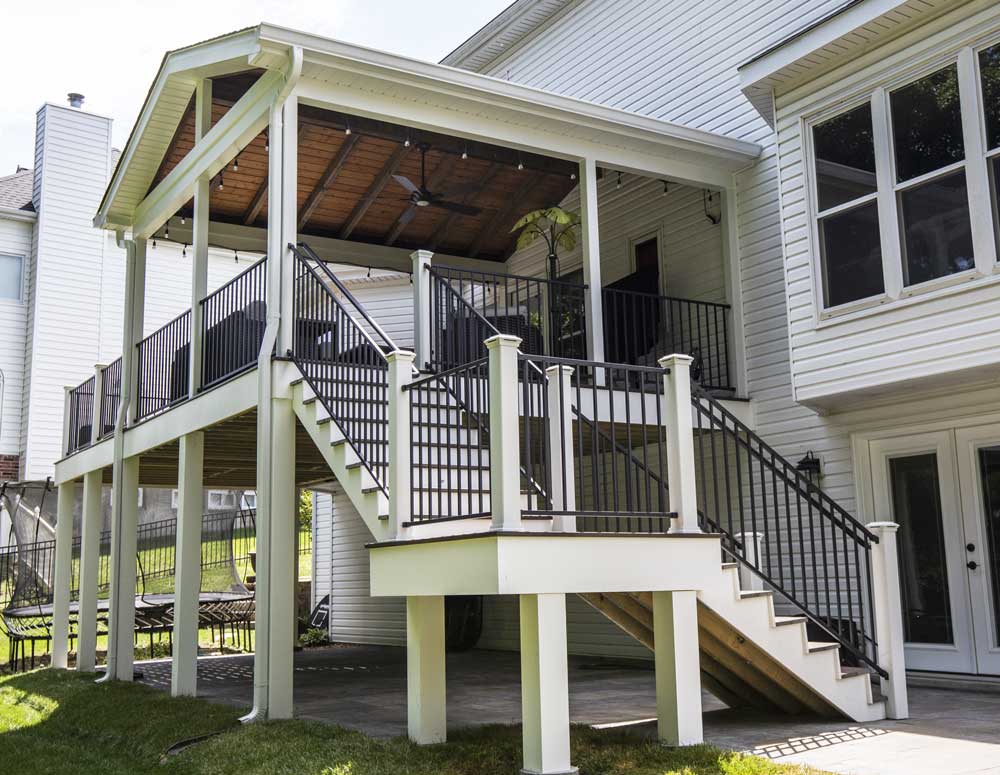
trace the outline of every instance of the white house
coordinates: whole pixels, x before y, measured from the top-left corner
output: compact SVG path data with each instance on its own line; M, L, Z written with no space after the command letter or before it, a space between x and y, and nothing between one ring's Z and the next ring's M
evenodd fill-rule
M100 438L71 442L55 469L62 512L80 479L91 492L110 474L115 506L113 545L127 558L135 542L134 492L142 485L177 486L180 495L173 693L195 693L198 533L193 514L204 486L256 487L258 495L258 577L254 718L291 714L292 505L295 486L329 490L318 520L317 571L332 599L331 634L343 640L407 645L410 736L420 743L444 739L445 603L482 627L478 645L520 650L526 772L569 772L566 652L652 656L656 667L660 738L673 745L700 741L700 686L726 700L867 719L907 716L906 682L924 674L997 675L1000 395L995 388L997 216L993 184L1000 14L987 2L735 3L722 18L712 4L520 0L436 66L264 24L167 54L94 220L127 246L122 390L73 413L86 382L69 395L67 428L94 419ZM193 245L191 313L142 341L150 243L167 228ZM518 251L509 230L522 213L560 203L580 214L578 246L550 257L541 241ZM123 562L113 571L111 675L130 679L135 569ZM232 300L206 293L208 243L267 252L266 268L236 280ZM64 658L69 619L66 553L54 608L56 663ZM364 280L365 295L342 284L344 262L398 272ZM92 627L93 579L83 578L77 628ZM85 510L83 553L98 550Z

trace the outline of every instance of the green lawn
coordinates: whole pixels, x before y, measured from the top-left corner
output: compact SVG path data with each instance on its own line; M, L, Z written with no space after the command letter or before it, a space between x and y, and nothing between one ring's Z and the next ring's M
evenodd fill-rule
M377 741L359 733L310 722L294 721L238 726L239 710L194 699L174 700L162 692L131 684L95 685L92 680L62 671L43 670L0 679L0 772L72 772L76 775L134 775L141 773L200 775L513 775L520 770L520 733L518 727L494 727L458 733L448 745L418 747L403 739ZM819 771L743 757L706 746L673 751L638 739L624 732L573 729L573 761L584 775L820 775ZM174 743L214 732L222 733L166 758L163 753Z

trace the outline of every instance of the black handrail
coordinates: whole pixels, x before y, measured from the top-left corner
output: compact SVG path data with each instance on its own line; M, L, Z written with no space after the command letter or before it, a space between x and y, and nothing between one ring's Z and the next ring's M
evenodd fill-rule
M189 394L191 309L188 309L137 344L138 372L138 392L136 406L136 419L146 418L188 398Z
M66 454L70 454L91 444L94 438L93 422L95 393L95 375L91 377L69 391L69 419L68 438Z
M114 431L120 404L122 392L122 358L120 357L102 369L102 388L100 418L100 426L98 430L98 438L102 439Z
M200 301L202 313L202 369L200 389L205 389L219 383L256 365L266 326L266 258L263 258Z
M723 551L760 578L843 647L844 651L886 677L878 662L873 601L872 546L879 541L876 536L751 430L704 389L692 383L696 459L700 468L697 497L701 519L722 535Z

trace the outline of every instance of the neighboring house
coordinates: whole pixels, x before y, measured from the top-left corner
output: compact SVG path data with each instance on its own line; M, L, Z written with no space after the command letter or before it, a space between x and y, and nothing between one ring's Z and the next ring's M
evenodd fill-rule
M674 745L701 741L701 685L730 703L837 714L859 721L907 715L906 678L1000 675L1000 423L996 180L1000 86L1000 12L987 2L749 2L728 6L587 0L519 0L437 66L264 24L167 54L94 222L127 233L126 321L142 319L151 240L164 230L192 235L195 283L205 284L209 240L268 253L266 268L240 276L229 299L192 294L193 309L214 310L160 328L156 352L129 331L121 363L127 389L83 413L103 417L100 439L74 443L55 469L61 512L79 479L91 490L111 475L115 505L114 546L130 546L138 486L178 486L182 525L207 485L257 489L258 597L255 716L291 714L292 505L296 486L317 488L315 595L331 594L331 635L343 641L407 645L410 736L420 743L444 739L444 644L521 650L526 772L569 772L566 652L655 658L661 739ZM522 213L557 203L580 213L579 245L551 260L541 241L519 251L509 231ZM112 587L112 627L130 644L134 588L126 572ZM197 594L178 583L174 644L190 642L197 628ZM195 654L174 651L174 693L196 692ZM53 660L64 660L69 597L57 589ZM131 678L131 649L110 649L111 674ZM179 580L198 562L178 545ZM84 512L84 552L95 552L91 516Z

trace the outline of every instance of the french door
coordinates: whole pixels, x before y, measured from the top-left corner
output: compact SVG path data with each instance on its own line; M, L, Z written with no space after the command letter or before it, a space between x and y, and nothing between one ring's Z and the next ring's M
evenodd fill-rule
M869 442L874 502L878 519L888 518L900 525L898 537L900 576L907 664L910 669L967 673L1000 674L1000 524L1000 424L963 429L937 431Z

